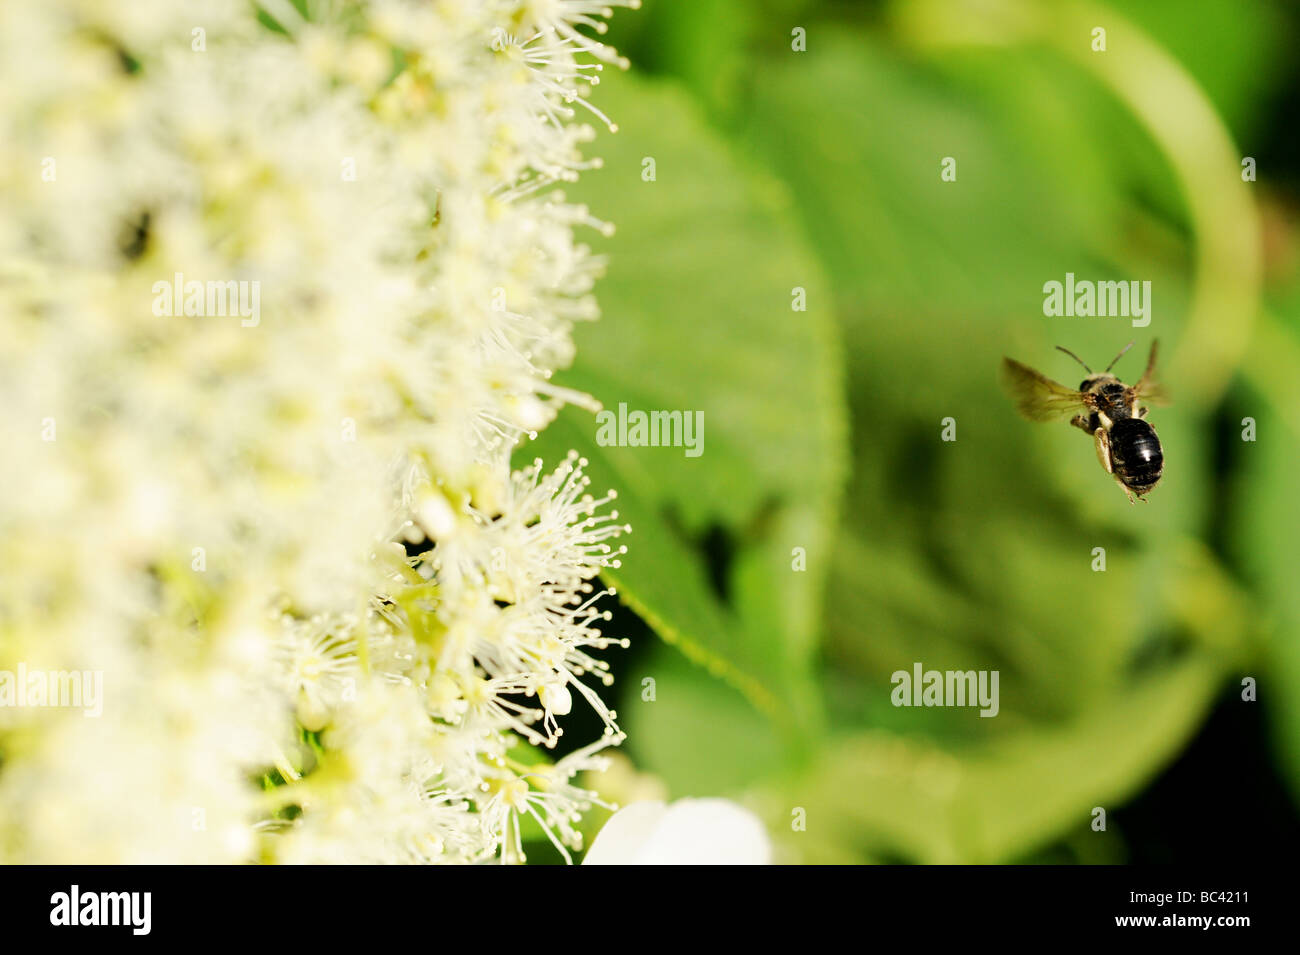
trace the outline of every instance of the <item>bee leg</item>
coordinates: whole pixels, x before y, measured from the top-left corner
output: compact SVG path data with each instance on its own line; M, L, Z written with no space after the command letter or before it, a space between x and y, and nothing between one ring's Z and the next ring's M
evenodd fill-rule
M1076 415L1071 419L1070 424L1091 435L1093 433L1092 429L1088 426L1088 417L1081 415Z
M1130 504L1134 503L1134 498L1129 488L1124 484L1119 475L1114 472L1113 463L1110 452L1108 435L1104 428L1098 428L1094 433L1098 458L1104 469L1114 477L1117 483L1127 496Z
M1104 428L1097 428L1094 434L1098 459L1101 464L1107 473L1114 474L1110 452L1108 436Z
M1149 412L1149 408L1143 405L1139 410L1138 415L1139 419L1144 419Z

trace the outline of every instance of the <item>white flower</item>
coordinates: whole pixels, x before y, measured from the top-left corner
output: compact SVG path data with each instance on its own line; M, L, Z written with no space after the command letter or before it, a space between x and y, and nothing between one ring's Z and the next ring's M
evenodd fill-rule
M604 264L580 239L580 229L611 227L551 188L599 164L582 152L605 115L587 101L602 66L623 61L575 27L602 29L606 5L577 0L315 0L296 3L52 0L0 11L0 440L0 665L104 672L103 718L35 709L0 713L0 862L469 862L520 859L519 814L531 816L560 847L581 848L576 818L594 799L570 781L622 738L614 714L581 677L609 677L596 578L623 553L612 495L593 496L578 458L512 470L510 454L567 404L595 402L550 380L573 359L573 324L598 317L593 288ZM555 763L520 762L518 741L554 747L571 707L586 702L606 725L598 741Z
M583 865L762 865L771 863L771 844L761 821L749 810L723 798L681 799L669 805L656 801L637 802L624 807L605 823L583 861Z

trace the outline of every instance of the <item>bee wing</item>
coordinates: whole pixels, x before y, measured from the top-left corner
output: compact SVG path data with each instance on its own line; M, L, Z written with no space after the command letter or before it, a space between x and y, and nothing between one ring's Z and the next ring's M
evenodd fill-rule
M1021 415L1030 421L1048 421L1061 419L1092 410L1090 396L1075 389L1069 388L1009 358L1004 358L1002 365L1002 381L1004 389L1015 402Z
M1167 392L1161 384L1156 381L1154 375L1158 352L1158 340L1153 340L1146 369L1136 384L1129 389L1132 398L1142 402L1158 405L1166 405L1170 402Z

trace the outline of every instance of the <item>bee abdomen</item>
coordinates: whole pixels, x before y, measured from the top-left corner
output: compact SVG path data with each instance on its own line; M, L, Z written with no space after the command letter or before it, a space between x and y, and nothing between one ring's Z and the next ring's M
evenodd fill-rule
M1127 418L1116 422L1109 434L1110 449L1114 470L1124 484L1140 494L1148 490L1158 482L1163 469L1163 454L1161 445L1155 431L1146 421L1136 418Z

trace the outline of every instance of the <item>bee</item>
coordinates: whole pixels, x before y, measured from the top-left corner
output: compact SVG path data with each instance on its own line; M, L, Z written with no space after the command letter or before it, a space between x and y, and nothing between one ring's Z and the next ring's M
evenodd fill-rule
M1127 386L1109 372L1132 346L1131 341L1101 374L1096 374L1074 354L1061 346L1056 347L1084 367L1088 374L1077 390L1069 388L1016 361L1004 357L1002 364L1002 383L1022 416L1031 421L1049 421L1070 418L1070 424L1093 436L1099 461L1107 472L1113 476L1130 501L1142 500L1161 479L1164 463L1163 449L1154 429L1146 419L1149 404L1167 404L1165 393L1154 379L1158 343L1153 340L1146 369L1135 385Z

